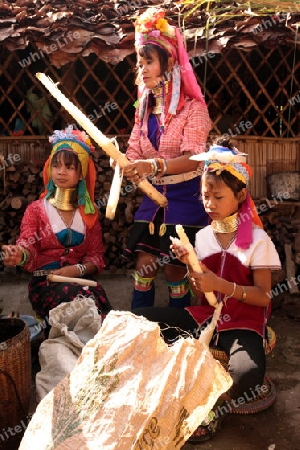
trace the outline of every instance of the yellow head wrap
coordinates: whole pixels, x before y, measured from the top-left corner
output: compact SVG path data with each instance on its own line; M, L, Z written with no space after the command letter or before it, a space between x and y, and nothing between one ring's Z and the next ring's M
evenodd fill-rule
M88 165L88 163L90 156L86 149L80 144L76 142L69 140L62 140L60 141L54 145L50 155L50 160L52 160L53 155L58 151L63 149L70 150L77 154L81 165L83 178L85 178L87 173ZM50 166L48 170L51 170ZM50 172L49 175L50 177Z

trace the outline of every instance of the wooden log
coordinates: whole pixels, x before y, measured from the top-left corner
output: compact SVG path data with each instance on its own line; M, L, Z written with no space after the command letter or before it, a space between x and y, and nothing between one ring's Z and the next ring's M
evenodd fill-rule
M202 270L199 264L199 262L195 251L193 247L190 243L188 238L182 226L183 225L176 225L176 232L178 235L181 242L186 248L188 250L188 254L187 256L189 264L195 272L200 273L202 273ZM205 296L211 306L217 307L218 306L218 302L214 292L204 292Z
M10 202L12 208L15 209L25 209L28 204L28 200L25 197L17 196L12 198Z
M299 265L300 263L300 232L297 232L294 239L294 243L295 259L295 264Z
M40 167L36 166L38 165L31 164L29 168L30 172L35 175L39 174L40 172Z
M294 282L296 274L295 269L295 265L292 253L292 248L291 244L285 244L284 247L286 258L286 266L287 280L290 294L298 294L299 292L298 285Z
M6 168L6 172L16 172L16 170L17 170L15 166L11 165L7 167Z
M30 174L29 176L28 174L27 181L27 182L31 184L35 182L36 178L34 174Z
M17 183L20 179L21 173L19 172L13 172L9 174L7 178L9 181Z
M0 215L0 227L5 227L6 223L5 217L2 215Z

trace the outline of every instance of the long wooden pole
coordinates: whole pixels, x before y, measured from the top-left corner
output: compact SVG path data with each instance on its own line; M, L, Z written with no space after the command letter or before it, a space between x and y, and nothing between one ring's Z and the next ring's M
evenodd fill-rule
M69 113L76 121L87 133L103 150L107 155L114 159L121 168L126 167L130 162L123 153L118 150L111 140L104 135L82 111L75 105L61 92L57 86L51 79L43 73L36 73L36 76L51 94ZM162 207L167 206L168 202L166 198L145 179L143 179L138 183L138 187L157 204Z

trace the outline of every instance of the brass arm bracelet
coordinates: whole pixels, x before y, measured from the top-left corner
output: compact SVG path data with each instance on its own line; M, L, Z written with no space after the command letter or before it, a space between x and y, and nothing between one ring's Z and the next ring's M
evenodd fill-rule
M246 300L247 296L246 288L243 286L241 286L242 290L242 297L237 301L242 302L244 302Z

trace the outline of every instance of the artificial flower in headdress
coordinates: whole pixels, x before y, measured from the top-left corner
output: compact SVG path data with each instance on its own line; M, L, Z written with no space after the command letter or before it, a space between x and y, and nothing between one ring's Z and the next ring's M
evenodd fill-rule
M204 172L211 172L220 175L224 170L230 173L239 180L243 182L248 189L250 179L252 175L251 167L246 162L246 154L240 152L235 148L230 148L219 145L212 145L207 153L206 152L191 156L190 159L205 162L204 168ZM236 241L236 245L241 248L249 248L249 247L253 240L252 235L252 222L258 226L263 227L262 223L259 217L254 203L247 189L247 194L245 199L242 203L239 210L239 223Z
M84 131L74 130L72 124L64 130L55 130L54 134L49 137L49 141L52 145L52 151L44 166L43 173L43 178L46 191L41 194L41 198L46 197L46 199L50 198L54 193L56 188L51 177L51 162L54 154L60 151L65 150L76 153L80 162L82 171L82 179L79 180L78 187L78 206L83 219L89 228L92 226L98 217L98 215L94 205L94 190L96 178L96 172L94 163L90 156L94 149L89 137Z
M136 48L151 43L165 49L177 61L177 41L175 27L170 25L164 17L166 13L162 10L158 10L155 8L150 8L138 18L135 23L135 44Z
M154 8L150 8L138 18L135 23L135 40L136 52L142 46L149 44L157 45L167 51L168 54L174 58L174 65L172 69L172 92L168 112L170 114L175 115L182 99L183 95L197 99L206 105L204 99L188 57L181 34L178 28L169 24L165 17L165 11ZM145 110L145 86L140 86L139 92L141 108L140 109L140 119L142 118Z

